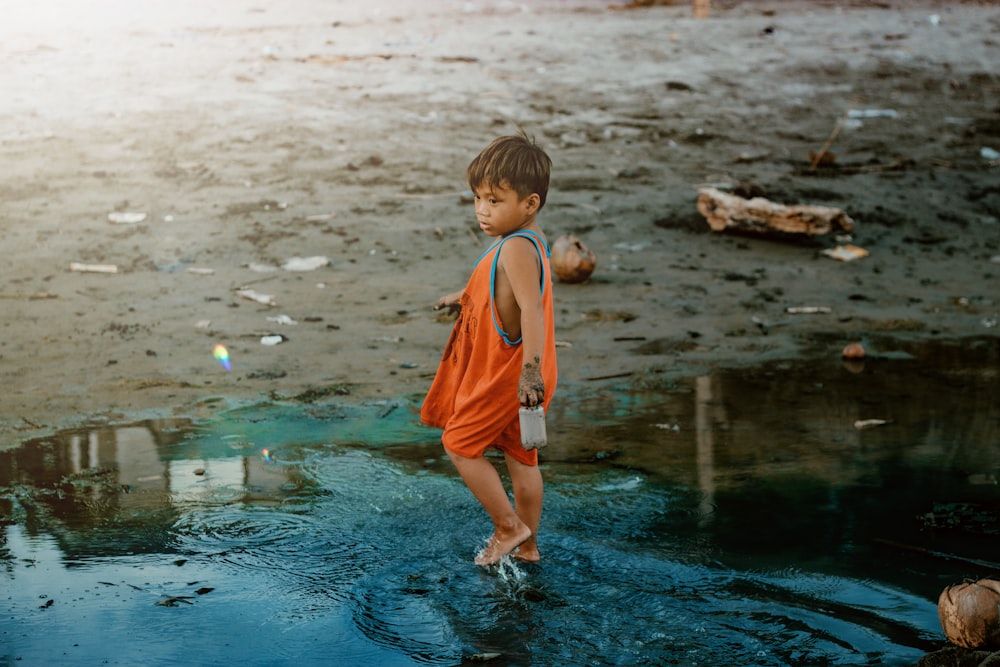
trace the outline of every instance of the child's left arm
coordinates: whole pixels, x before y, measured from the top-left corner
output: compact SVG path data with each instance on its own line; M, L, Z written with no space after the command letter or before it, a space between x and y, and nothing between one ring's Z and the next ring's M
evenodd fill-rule
M521 405L532 406L541 404L545 397L545 387L541 372L541 367L546 331L542 298L540 292L541 268L534 244L525 239L512 239L503 246L502 260L504 271L510 283L514 298L520 310L520 318L523 358L518 390L518 397Z

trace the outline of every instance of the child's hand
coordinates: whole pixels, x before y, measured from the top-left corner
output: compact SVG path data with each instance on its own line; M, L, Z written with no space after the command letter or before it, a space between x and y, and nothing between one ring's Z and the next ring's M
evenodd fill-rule
M520 404L527 407L539 405L544 401L545 393L544 382L541 375L540 367L536 364L530 363L523 366L519 382L518 392L518 396Z
M463 292L459 291L442 296L442 297L438 300L433 308L436 311L448 308L449 313L456 313L462 308L459 302Z

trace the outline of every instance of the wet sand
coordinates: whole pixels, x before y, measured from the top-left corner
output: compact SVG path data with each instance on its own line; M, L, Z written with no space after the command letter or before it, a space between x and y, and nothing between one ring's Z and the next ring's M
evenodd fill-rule
M421 394L429 384L451 323L430 308L439 295L460 287L486 242L476 229L463 178L466 163L494 136L525 128L555 161L552 191L539 220L551 239L573 233L598 255L598 269L586 284L556 286L561 394L566 401L599 387L656 387L715 368L809 355L838 356L846 343L862 340L873 354L891 354L892 341L993 335L1000 313L996 298L1000 259L1000 124L1000 7L985 2L717 2L710 19L695 20L687 3L627 11L610 10L607 2L466 2L266 3L96 2L67 10L52 2L4 3L0 52L5 94L0 100L0 223L3 227L0 447L66 427L169 415L199 417L239 402L341 395L359 401ZM838 207L856 222L852 237L768 238L712 232L694 206L699 186L763 195L774 202ZM821 252L849 242L869 251L864 259L841 263ZM833 165L810 170L810 157L832 136ZM289 259L328 258L320 268L287 270ZM229 347L231 372L211 358L216 343ZM115 273L70 270L72 263L114 267ZM239 295L241 287L270 298L270 306ZM261 344L267 335L283 336L278 345Z

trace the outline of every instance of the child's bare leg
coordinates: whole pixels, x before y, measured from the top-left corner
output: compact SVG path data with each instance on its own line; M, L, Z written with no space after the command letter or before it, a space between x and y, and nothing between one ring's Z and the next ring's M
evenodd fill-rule
M516 548L532 535L531 528L520 518L511 505L498 473L492 464L484 458L466 458L448 451L448 454L459 472L463 480L488 513L494 525L494 533L486 546L475 559L477 565L489 565L497 562Z
M542 511L543 497L543 482L540 470L537 466L526 465L507 455L506 462L513 486L516 512L521 519L531 530L531 537L524 541L517 550L517 558L529 562L537 562L540 558L537 542L537 535Z

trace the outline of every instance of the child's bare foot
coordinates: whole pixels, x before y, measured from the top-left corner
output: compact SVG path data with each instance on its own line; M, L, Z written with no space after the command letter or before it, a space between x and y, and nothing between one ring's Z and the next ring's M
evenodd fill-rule
M514 559L524 563L535 564L540 563L540 555L536 545L530 545L527 543L523 543L512 555Z
M518 522L517 524L508 528L497 527L486 546L477 556L474 561L477 565L484 566L495 564L531 537L532 533L530 528L522 522Z

